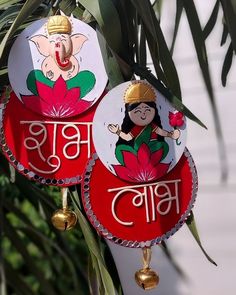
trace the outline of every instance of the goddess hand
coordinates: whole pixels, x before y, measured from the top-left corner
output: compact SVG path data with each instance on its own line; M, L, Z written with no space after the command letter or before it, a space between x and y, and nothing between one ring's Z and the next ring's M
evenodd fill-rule
M171 138L175 140L177 140L180 136L180 130L176 129L175 130L171 132Z
M115 124L109 124L108 126L108 130L112 133L117 134L119 130L119 125L118 124L114 125Z

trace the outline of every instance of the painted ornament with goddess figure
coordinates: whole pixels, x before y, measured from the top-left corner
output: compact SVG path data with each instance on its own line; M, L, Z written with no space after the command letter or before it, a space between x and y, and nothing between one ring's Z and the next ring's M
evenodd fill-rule
M103 164L115 175L129 182L147 182L152 181L161 177L170 171L178 162L184 151L186 139L186 126L185 119L182 113L176 111L165 98L146 81L136 81L121 84L110 91L103 99L98 106L95 113L93 124L93 139L96 151Z

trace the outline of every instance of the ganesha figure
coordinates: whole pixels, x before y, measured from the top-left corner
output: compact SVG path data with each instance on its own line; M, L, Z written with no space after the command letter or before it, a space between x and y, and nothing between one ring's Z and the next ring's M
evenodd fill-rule
M94 88L96 81L95 75L91 71L87 70L80 71L80 67L79 62L75 55L80 52L85 42L89 40L84 34L72 34L72 25L68 17L61 15L56 15L49 18L47 25L47 36L41 34L33 36L29 40L34 43L38 51L44 58L40 69L32 70L29 74L26 81L27 87L34 95L21 95L21 98L25 105L33 110L40 109L41 114L51 117L68 117L77 114L79 109L79 113L86 109L93 102L82 99Z

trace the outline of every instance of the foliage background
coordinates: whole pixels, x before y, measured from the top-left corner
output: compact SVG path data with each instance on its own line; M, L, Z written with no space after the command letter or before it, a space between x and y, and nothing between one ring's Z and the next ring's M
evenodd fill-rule
M175 2L176 20L171 20L175 25L172 45L167 46L161 26L161 1L151 2L147 0L139 1L113 1L109 0L79 1L53 1L56 7L51 7L51 1L13 1L0 1L1 14L0 21L1 87L8 84L7 71L7 58L10 46L19 32L32 21L57 11L58 5L67 14L71 13L98 28L105 38L103 54L110 81L109 87L113 87L124 80L130 80L135 73L147 79L170 99L178 109L184 111L186 115L201 125L204 124L181 104L181 88L172 55L179 22L184 12L187 16L188 24L191 30L199 65L201 70L214 116L219 141L222 177L226 180L227 170L224 146L208 64L205 43L206 39L215 25L218 10L223 11L222 22L222 46L227 39L231 41L225 51L225 60L222 67L222 82L225 86L233 57L235 40L235 24L234 1L216 1L209 20L202 29L193 0L179 0ZM80 219L80 225L72 232L62 234L53 229L50 223L50 217L54 209L60 205L60 195L57 189L48 189L36 184L31 183L17 173L14 185L9 180L10 172L8 164L1 155L0 171L1 175L0 217L1 243L1 294L74 294L80 290L81 294L114 294L114 289L121 290L115 268L109 251L103 242L96 236L84 217L79 198L80 188L71 187L71 197ZM147 42L154 67L153 76L147 69L146 44ZM195 237L199 242L193 218L189 218L188 225ZM179 271L165 243L162 247L172 263ZM163 85L168 86L168 91ZM159 79L155 79L156 73Z

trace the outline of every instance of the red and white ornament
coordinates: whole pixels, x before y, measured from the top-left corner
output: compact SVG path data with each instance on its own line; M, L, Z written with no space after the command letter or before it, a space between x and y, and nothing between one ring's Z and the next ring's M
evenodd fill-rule
M98 232L106 238L123 246L130 247L149 247L159 243L173 235L183 224L187 218L193 206L196 196L198 186L196 169L192 157L186 148L185 151L178 163L168 174L154 182L134 184L131 184L115 176L106 169L95 154L88 162L82 185L82 190L83 202L85 210L89 219Z

